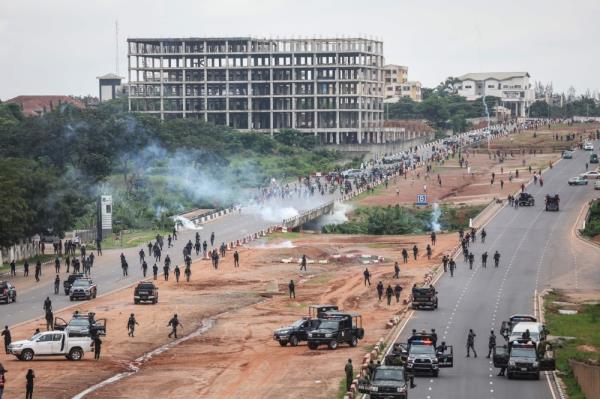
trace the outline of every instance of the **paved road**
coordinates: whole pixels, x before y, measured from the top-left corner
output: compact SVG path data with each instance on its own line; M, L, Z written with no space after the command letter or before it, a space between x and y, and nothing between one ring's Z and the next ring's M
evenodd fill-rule
M568 288L583 289L600 286L600 275L592 262L597 261L600 250L581 243L572 237L573 226L585 202L599 195L593 189L593 181L587 186L567 186L567 178L583 173L590 154L579 150L573 160L561 160L555 167L544 174L544 187L531 186L526 190L536 197L536 207L514 209L506 206L486 227L488 234L485 244L478 242L469 249L476 255L476 266L470 271L461 254L457 261L458 269L453 278L448 275L443 276L438 283L440 306L437 311L418 311L403 331L399 341L405 342L411 330L435 328L441 340L454 347L455 368L441 370L439 378L417 377L418 386L410 392L410 398L435 398L454 399L533 398L546 399L552 397L545 376L538 380L512 380L495 376L498 372L486 357L488 336L491 328L498 332L502 320L515 313L534 313L534 292L557 286ZM546 193L560 193L560 212L544 212L543 198ZM466 337L470 327L478 334L475 343L479 358L466 358ZM497 250L501 253L500 268L494 268L491 256ZM480 268L481 255L486 250L489 255L487 268ZM505 341L499 335L498 345Z

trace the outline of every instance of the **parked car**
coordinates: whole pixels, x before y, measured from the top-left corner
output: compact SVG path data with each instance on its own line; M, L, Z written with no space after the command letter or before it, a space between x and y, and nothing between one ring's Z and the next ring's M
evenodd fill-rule
M568 180L568 184L571 185L586 185L588 184L588 180L582 177L578 176L577 177L573 177Z
M589 142L586 142L584 145L584 150L587 151L593 151L594 149L593 143Z
M7 304L10 302L16 302L16 300L17 294L16 289L10 282L6 281L0 281L0 302L4 302Z

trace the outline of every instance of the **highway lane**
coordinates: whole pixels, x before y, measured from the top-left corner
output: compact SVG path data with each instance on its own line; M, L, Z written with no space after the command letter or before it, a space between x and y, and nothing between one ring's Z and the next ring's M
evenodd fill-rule
M411 330L436 328L441 340L454 347L455 368L441 370L439 378L423 377L417 378L417 387L410 392L410 397L425 398L505 398L522 397L543 399L553 397L545 380L511 380L496 376L498 371L486 357L488 336L491 328L498 332L502 320L515 313L533 313L534 293L557 284L567 287L599 286L599 276L589 264L598 253L597 249L586 247L584 254L580 244L571 238L573 224L585 202L597 196L593 189L593 181L587 186L567 186L567 179L583 172L589 153L578 151L575 159L562 161L544 174L544 187L531 185L527 190L536 197L536 206L532 208L503 208L487 226L488 236L485 245L478 242L469 249L477 255L474 270L469 270L461 255L457 261L458 270L454 277L443 276L438 283L440 307L436 312L418 311L407 325L399 341L405 341ZM561 210L557 213L543 211L543 195L559 193L561 200ZM476 344L479 357L465 359L466 336L470 327L477 333ZM500 268L494 268L491 257L496 249L501 253ZM480 268L481 255L486 250L490 256L487 269ZM503 337L498 337L498 344L504 343ZM579 268L573 259L579 259Z

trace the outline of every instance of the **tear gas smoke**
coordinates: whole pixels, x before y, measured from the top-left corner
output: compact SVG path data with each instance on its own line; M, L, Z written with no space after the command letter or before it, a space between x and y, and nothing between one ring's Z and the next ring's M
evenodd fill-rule
M174 222L179 223L183 226L184 229L191 230L201 230L204 228L200 226L197 226L190 220L182 216L178 215L173 217Z
M436 232L440 232L441 230L441 225L439 221L439 220L441 216L441 210L438 204L439 203L433 203L432 207L431 220L430 222L432 231Z

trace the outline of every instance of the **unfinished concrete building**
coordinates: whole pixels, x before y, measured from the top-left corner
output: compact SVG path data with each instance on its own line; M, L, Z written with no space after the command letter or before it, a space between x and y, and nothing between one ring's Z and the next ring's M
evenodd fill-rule
M270 133L287 128L313 134L324 144L359 143L379 143L383 141L383 45L381 41L358 38L298 39L264 39L248 37L233 38L128 38L129 92L129 111L158 115L161 119L178 118L196 118L241 130L261 131Z

